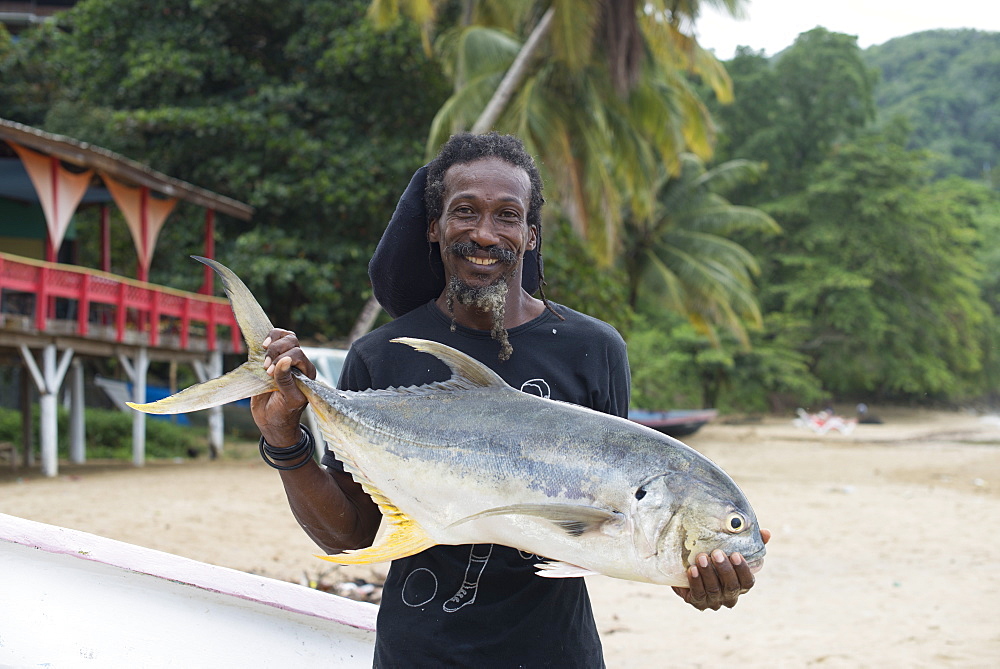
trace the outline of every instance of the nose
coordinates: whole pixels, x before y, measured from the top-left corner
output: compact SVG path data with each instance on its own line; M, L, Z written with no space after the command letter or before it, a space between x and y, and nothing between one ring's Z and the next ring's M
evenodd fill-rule
M484 248L488 248L497 245L500 241L500 237L497 233L496 227L490 217L486 216L479 219L469 232L470 241L472 241Z

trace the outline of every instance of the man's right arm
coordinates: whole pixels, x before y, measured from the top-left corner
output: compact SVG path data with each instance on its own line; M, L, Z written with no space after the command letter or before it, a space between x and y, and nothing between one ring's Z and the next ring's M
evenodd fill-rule
M328 554L368 547L373 543L381 518L381 513L377 506L349 474L326 469L313 461L298 469L281 471L281 477L290 508L297 521L309 537Z
M302 458L310 460L297 469L282 470L280 474L291 511L305 532L328 554L371 546L382 515L373 501L348 474L325 469L313 461L311 452ZM289 447L298 442L303 433L299 425L307 401L292 378L291 369L294 365L311 378L315 378L315 369L301 350L294 333L276 328L266 341L268 373L274 376L279 391L253 397L251 403L253 416L267 443L276 448ZM282 463L288 466L298 464L300 460Z

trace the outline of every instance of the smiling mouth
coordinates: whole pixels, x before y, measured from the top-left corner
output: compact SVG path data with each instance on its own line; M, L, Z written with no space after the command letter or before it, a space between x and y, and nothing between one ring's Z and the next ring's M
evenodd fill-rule
M466 260L474 264L482 266L490 266L498 263L499 261L495 258L482 258L470 256L465 256Z

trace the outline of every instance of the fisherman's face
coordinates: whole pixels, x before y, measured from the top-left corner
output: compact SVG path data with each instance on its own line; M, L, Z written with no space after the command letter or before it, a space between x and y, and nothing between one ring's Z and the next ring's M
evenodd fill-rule
M527 223L531 192L530 180L526 171L498 158L491 157L451 166L444 175L444 188L441 217L430 222L428 233L430 241L439 243L448 286L458 284L474 292L503 283L509 290L520 290L523 254L537 245L537 229Z

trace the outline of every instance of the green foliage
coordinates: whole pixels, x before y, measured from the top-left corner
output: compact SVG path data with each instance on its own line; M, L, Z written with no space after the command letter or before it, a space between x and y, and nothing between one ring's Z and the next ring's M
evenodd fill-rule
M764 328L750 333L751 348L734 353L735 365L721 405L785 409L817 401L823 394L908 400L968 398L993 387L1000 368L994 359L997 285L992 269L1000 259L991 254L996 233L996 195L962 180L934 182L932 167L940 171L942 163L924 153L906 150L910 135L906 123L885 117L876 133L872 127L874 79L853 38L818 29L802 35L795 45L772 60L743 49L728 66L734 84L736 103L716 110L721 129L719 157L764 160L768 169L762 182L734 191L731 201L759 205L783 227L781 237L740 237L759 261ZM948 61L964 72L970 68L953 48L931 53L935 41L916 36L902 40L915 48L911 53L894 52L878 63L889 68L886 91L910 91L925 86L921 76L904 84L907 73L927 60L922 76L935 82ZM947 92L940 86L940 100L969 99L968 87ZM994 77L982 87L988 97ZM978 62L989 61L977 46Z
M884 397L954 396L968 390L968 383L981 368L983 327L989 311L979 294L980 266L976 258L977 229L953 196L929 183L925 159L882 136L874 135L843 146L818 168L807 189L777 204L772 213L783 223L789 237L775 253L777 264L771 276L767 297L771 308L810 321L810 334L800 350L812 357L812 371L835 393L872 392Z
M719 161L740 158L766 162L767 170L761 183L735 191L732 200L744 204L755 204L772 200L784 194L800 190L809 183L812 169L822 162L836 144L854 136L875 117L873 92L877 74L864 63L854 37L816 28L801 35L791 47L772 60L743 48L729 65L737 104L712 108L720 128L720 140L716 156Z
M809 370L809 357L797 351L800 339L808 333L806 322L796 322L779 314L766 316L763 328L750 330L752 346L746 347L731 334L725 333L713 342L683 318L665 312L660 314L638 316L628 339L629 355L632 372L632 406L645 409L696 408L712 407L724 411L755 412L776 411L813 404L825 395L820 382Z
M881 71L882 78L875 91L881 123L887 123L897 116L906 119L911 131L908 147L930 150L935 154L934 168L937 175L956 174L972 179L987 179L995 188L1000 182L992 171L1000 161L1000 33L971 30L937 30L913 34L871 47L864 52L865 62Z
M250 224L221 217L217 223L217 257L238 270L275 322L295 328L302 336L346 334L368 296L367 260L413 170L421 164L423 141L433 113L449 91L436 65L424 55L417 29L405 23L380 33L363 17L367 3L360 0L241 3L233 0L86 0L59 18L61 27L47 56L54 88L43 97L48 108L42 127L103 146L152 165L156 169L254 205L256 213ZM151 281L189 289L200 286L201 271L186 255L202 252L203 211L180 207L164 230L151 270ZM115 254L113 270L132 274L134 253ZM27 85L27 74L3 70L3 78ZM114 238L128 241L124 229L115 225Z
M711 350L710 344L704 336L697 333L692 325L679 316L664 313L657 318L638 317L628 337L628 348L632 384L631 407L652 410L661 410L705 407L698 362L699 354Z
M800 407L814 406L826 395L822 383L810 370L811 357L802 351L804 341L810 334L810 322L792 315L774 312L765 315L762 329L751 331L751 346L736 352L731 376L719 408L753 412L781 412Z
M130 460L132 456L132 415L116 410L106 410L87 408L85 412L86 452L88 458L102 459L107 458ZM193 453L206 451L204 430L177 425L165 420L150 420L146 424L146 457L151 458L163 458L186 457ZM22 437L22 417L20 411L0 407L0 440L20 444ZM65 458L69 456L69 415L61 406L57 411L58 451L59 457ZM32 420L37 426L39 418L38 405L32 407ZM36 452L39 448L39 436L37 428L33 433Z
M621 270L602 268L592 251L571 229L567 222L556 219L544 221L543 228L544 233L542 247L546 284L544 288L546 296L553 301L603 320L613 325L622 333L627 333L631 327L633 314L627 298L627 283Z
M41 123L54 95L58 94L58 68L52 61L51 54L61 35L52 22L46 22L20 34L19 39L15 42L4 25L0 24L0 108L1 117L33 125Z
M630 306L641 306L644 311L666 309L685 315L699 330L714 338L717 328L725 328L741 341L746 342L745 322L759 325L760 315L755 295L754 278L758 272L757 262L748 251L733 240L740 233L750 237L776 234L780 230L774 220L760 210L731 205L722 195L735 186L760 177L760 166L748 161L729 161L707 171L701 160L691 154L681 154L677 175L662 171L656 186L657 205L648 219L635 214L626 218L620 261L627 274Z

